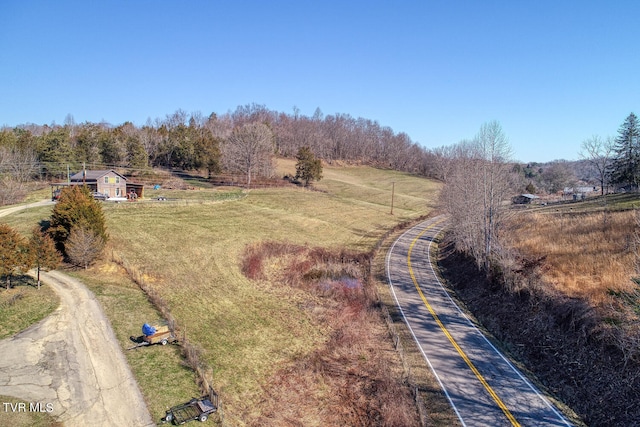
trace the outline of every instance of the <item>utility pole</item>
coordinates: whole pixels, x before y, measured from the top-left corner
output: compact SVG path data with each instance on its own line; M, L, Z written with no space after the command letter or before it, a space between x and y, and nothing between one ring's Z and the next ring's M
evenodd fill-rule
M391 206L391 210L390 214L393 215L394 199L395 182L392 182L392 189Z

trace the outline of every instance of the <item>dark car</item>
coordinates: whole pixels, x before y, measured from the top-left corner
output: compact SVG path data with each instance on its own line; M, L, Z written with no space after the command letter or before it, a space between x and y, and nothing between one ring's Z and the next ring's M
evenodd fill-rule
M93 192L92 195L94 199L99 200L105 201L109 198L108 197L106 194L98 192Z

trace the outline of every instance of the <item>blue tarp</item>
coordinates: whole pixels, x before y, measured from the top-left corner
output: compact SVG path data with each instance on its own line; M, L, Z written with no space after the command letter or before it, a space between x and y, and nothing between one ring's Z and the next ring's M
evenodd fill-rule
M142 333L146 336L150 336L155 334L156 333L156 329L152 326L146 323L142 326Z

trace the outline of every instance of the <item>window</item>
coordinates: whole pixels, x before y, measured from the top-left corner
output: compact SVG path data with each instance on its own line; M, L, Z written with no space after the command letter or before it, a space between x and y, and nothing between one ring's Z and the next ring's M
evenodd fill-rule
M115 183L118 184L120 183L120 178L121 177L117 176L115 178Z
M104 183L107 184L109 183L109 179L108 176L105 176L104 179Z

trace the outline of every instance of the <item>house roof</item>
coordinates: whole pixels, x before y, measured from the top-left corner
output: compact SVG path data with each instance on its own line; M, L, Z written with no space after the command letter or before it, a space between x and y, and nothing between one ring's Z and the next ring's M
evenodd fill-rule
M70 177L70 181L84 181L82 180L91 181L96 181L108 174L113 173L119 176L126 181L126 178L122 175L118 173L113 170L88 170L84 171L81 171L75 174ZM85 173L83 178L83 172Z

